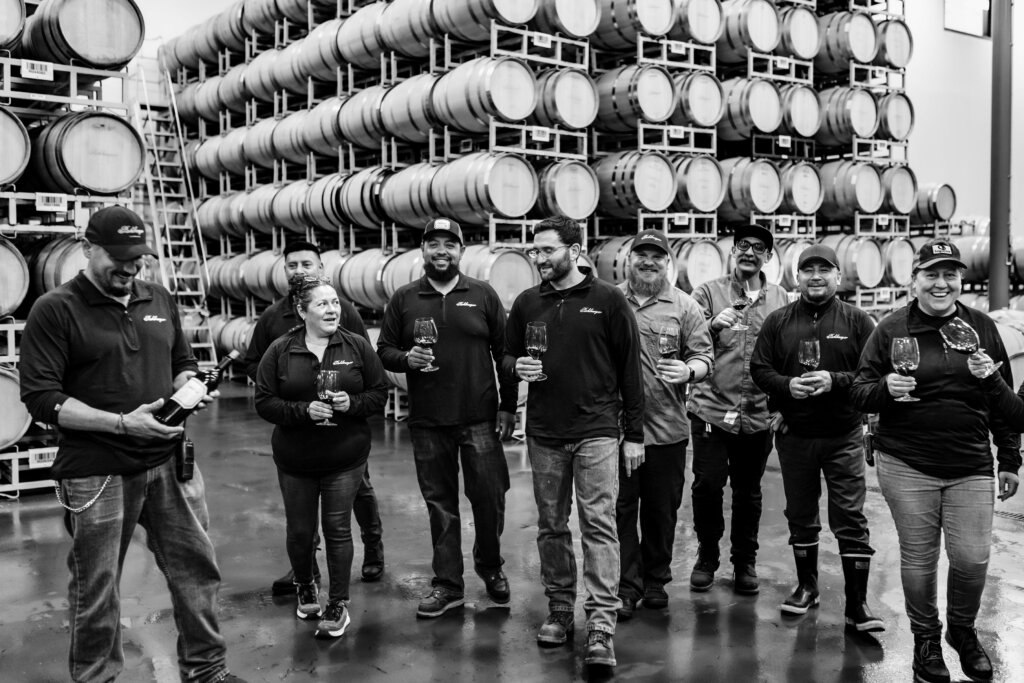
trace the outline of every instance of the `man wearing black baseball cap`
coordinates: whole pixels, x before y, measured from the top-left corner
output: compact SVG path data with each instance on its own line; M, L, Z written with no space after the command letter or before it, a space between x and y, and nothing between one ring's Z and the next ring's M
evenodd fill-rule
M183 428L163 425L154 418L166 398L198 372L198 365L180 325L179 311L170 293L157 283L136 280L143 256L155 253L145 240L146 229L140 217L122 206L113 206L94 212L85 230L87 265L75 278L38 298L30 311L21 342L21 397L35 420L61 427L61 441L51 470L71 538L69 557L70 671L72 680L114 680L123 668L118 580L135 525L146 528L148 543L165 574L174 602L175 622L179 625L178 652L183 680L239 681L226 670L224 641L219 632L216 611L220 575L205 524L205 503L200 476L186 484L177 480L174 453L181 443ZM215 399L216 392L200 401L202 406Z
M768 315L757 338L751 362L751 376L764 391L784 421L775 436L786 499L785 515L788 521L799 585L780 607L784 615L801 615L819 603L818 562L820 480L823 474L827 485L829 525L838 542L846 584L845 618L848 628L859 632L884 631L883 621L872 614L866 603L866 590L872 549L863 508L866 494L865 461L861 451L862 417L850 401L849 390L863 348L875 325L867 313L836 298L841 276L838 258L832 247L815 243L799 254L797 278L800 300Z

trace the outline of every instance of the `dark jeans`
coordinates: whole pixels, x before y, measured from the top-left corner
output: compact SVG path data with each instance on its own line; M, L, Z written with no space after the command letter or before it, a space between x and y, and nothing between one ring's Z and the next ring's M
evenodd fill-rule
M166 579L171 596L175 622L179 631L177 643L178 664L182 681L218 681L225 673L225 646L217 625L216 603L220 577L211 542L206 532L209 521L202 477L197 466L193 480L181 484L176 477L173 457L163 464L137 474L113 476L93 505L78 513L65 513L65 523L73 541L67 562L72 576L69 583L69 616L71 641L69 662L72 681L114 681L123 667L119 582L125 556L137 524L147 531L147 544ZM64 503L78 509L96 497L106 479L103 475L60 480Z
M353 512L360 530L361 539L364 547L364 552L368 555L376 554L382 539L382 524L375 492L370 481L368 465L364 471L363 477L357 491L353 507Z
M461 459L466 495L472 506L475 531L473 558L476 569L480 571L500 568L504 562L500 552L500 538L504 528L505 496L510 486L508 468L503 449L497 437L493 420L476 424L434 428L410 427L418 481L428 512L433 550L432 568L435 574L431 584L462 595L464 589L464 566L461 542L461 523L459 509L459 465Z
M775 444L778 452L786 500L785 514L789 525L791 545L817 545L821 526L819 507L822 473L828 490L828 516L830 529L836 537L841 555L872 556L874 552L869 543L869 533L863 509L866 494L865 467L861 440L862 432L859 426L844 436L828 438L808 438L787 434L776 434Z
M288 474L278 469L278 477L286 512L286 548L297 583L308 583L313 581L312 560L314 551L319 505L329 577L329 601L348 600L353 550L351 523L353 505L365 468L364 464L355 468L321 477L305 477Z
M677 512L682 500L688 440L676 444L645 446L645 463L627 477L620 459L619 472L619 490L616 508L616 521L620 547L620 570L619 595L640 600L645 586L663 586L672 580L670 568L674 543Z
M718 543L724 532L723 495L727 479L732 489L731 542L731 563L736 564L754 563L758 547L757 539L762 508L761 480L772 445L771 434L767 430L750 434L732 434L712 425L707 432L704 420L691 416L691 438L694 452L693 465L694 480L692 486L694 526L699 543L707 549L717 551Z

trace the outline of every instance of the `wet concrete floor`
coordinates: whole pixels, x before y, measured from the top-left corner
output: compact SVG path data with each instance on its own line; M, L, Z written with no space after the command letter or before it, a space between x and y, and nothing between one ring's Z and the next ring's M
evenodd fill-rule
M844 634L842 575L834 537L824 532L821 553L821 606L802 618L782 618L778 608L794 583L778 463L773 455L764 478L765 500L759 562L761 595L747 598L732 593L731 569L721 570L710 593L693 594L687 586L695 548L688 488L680 516L668 609L639 611L632 621L620 624L614 641L619 665L614 671L585 669L581 663L585 634L578 629L574 647L539 649L533 639L546 614L536 547L536 519L528 462L523 445L505 447L512 477L502 549L513 593L510 609L489 604L480 579L467 571L467 605L435 620L417 620L413 613L430 580L430 541L425 508L417 488L407 427L386 420L375 424L370 468L382 511L387 570L380 584L352 584L352 627L341 640L314 640L314 624L295 619L293 598L272 598L269 583L286 571L283 509L269 446L270 425L256 417L246 388L232 385L217 405L190 425L204 474L214 542L223 576L220 614L231 670L250 681L298 683L308 681L411 682L620 680L624 681L767 682L856 682L911 681L912 642L899 579L898 547L891 518L870 470L867 509L876 553L869 600L889 628L876 641ZM50 490L0 504L0 683L67 680L66 541L61 512ZM1024 493L997 508L992 559L979 627L1001 681L1024 682ZM175 631L167 589L139 529L126 561L121 591L126 663L124 681L176 681ZM472 518L463 500L463 545L468 557L472 542ZM945 657L956 680L964 681L955 653L946 644ZM940 569L940 611L944 611L945 562ZM363 555L357 533L355 577ZM577 605L577 624L583 622L582 605Z

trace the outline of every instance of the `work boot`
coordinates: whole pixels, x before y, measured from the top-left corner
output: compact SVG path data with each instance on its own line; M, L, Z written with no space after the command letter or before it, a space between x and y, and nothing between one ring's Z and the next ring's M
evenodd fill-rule
M975 680L987 681L993 679L993 669L989 658L978 640L976 629L969 627L948 626L946 633L946 640L959 654L961 666L965 674Z
M378 581L382 578L385 569L383 545L379 537L377 539L364 544L364 558L361 570L361 580L364 582L374 582Z
M551 611L539 631L536 637L538 644L545 646L561 645L566 643L574 628L574 614L570 611Z
M868 579L870 568L870 558L862 556L842 556L841 560L845 579L845 590L846 600L845 619L847 628L859 632L880 632L885 630L884 622L872 613L866 602L866 595Z
M913 665L913 671L916 682L925 683L950 683L950 674L944 662L942 655L941 643L938 637L925 637L914 635L915 647Z
M719 565L719 556L716 547L713 551L701 544L698 549L698 553L697 560L691 573L690 582L690 586L693 591L700 592L704 592L710 589L714 580L714 574Z
M464 605L464 597L462 594L450 591L442 587L434 587L429 595L424 598L419 604L416 613L417 617L430 618L435 618L441 616L447 611L458 607Z
M643 598L643 607L653 609L663 609L668 607L668 596L666 591L662 585L658 584L649 584L645 586Z
M798 584L795 590L784 602L781 606L781 611L786 614L800 615L805 614L810 608L819 604L818 579L818 544L811 545L793 545L793 552L797 572Z
M624 595L618 595L621 604L617 611L617 622L624 622L629 620L633 617L634 613L638 606L638 599Z
M759 584L754 562L734 564L734 592L743 595L757 595L759 592Z
M502 570L500 568L484 570L476 569L477 573L485 583L486 592L489 596L496 604L505 605L509 603L510 599L510 589L508 581Z
M617 662L615 658L612 634L603 631L595 630L589 631L584 661L584 665L615 667Z

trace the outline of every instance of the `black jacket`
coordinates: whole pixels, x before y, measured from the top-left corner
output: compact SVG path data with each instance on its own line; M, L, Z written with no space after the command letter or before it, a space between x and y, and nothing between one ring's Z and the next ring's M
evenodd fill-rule
M944 343L938 329L948 318L936 318L922 313L916 301L894 312L880 322L866 344L851 390L853 404L864 412L880 414L873 444L877 449L902 460L908 465L930 476L940 478L959 478L978 474L993 476L993 463L989 443L989 431L993 434L1001 470L1016 471L1021 462L1019 433L1011 428L999 414L990 411L988 394L968 369L966 356L949 349ZM912 395L921 399L916 402L896 402L886 387L885 376L893 371L890 350L892 338L910 336L917 338L921 358L919 368L912 372L918 384ZM1009 362L995 323L986 314L957 302L956 314L977 330L983 348L995 361L1004 361L1000 373L1007 384L1012 381Z
M874 328L874 323L870 316L860 309L832 297L822 305L815 305L801 299L783 308L774 311L764 320L751 360L751 375L754 381L769 397L769 409L781 411L789 432L802 437L829 437L847 434L859 425L862 416L849 401L849 389L856 371L861 351ZM799 341L813 338L819 340L820 362L817 369L830 371L832 390L819 396L794 399L789 390L789 381L807 371L799 362Z
M548 349L542 359L547 380L529 383L526 434L532 437L570 441L588 438L619 436L619 413L623 413L623 428L625 441L644 443L644 399L638 327L634 315L622 292L612 284L596 279L589 268L581 267L586 279L568 290L557 290L546 282L526 290L517 297L510 313L506 332L504 372L513 376L516 359L525 355L525 332L528 321L546 321L548 330Z

